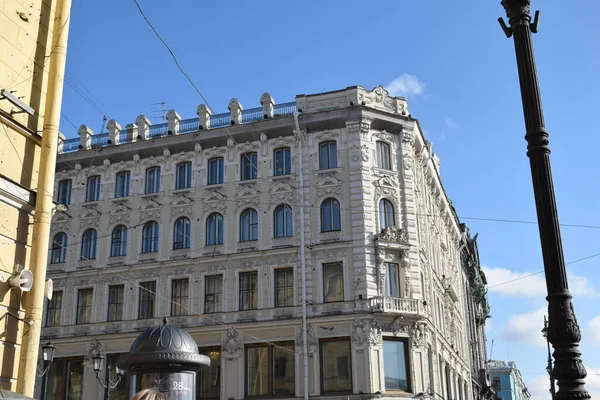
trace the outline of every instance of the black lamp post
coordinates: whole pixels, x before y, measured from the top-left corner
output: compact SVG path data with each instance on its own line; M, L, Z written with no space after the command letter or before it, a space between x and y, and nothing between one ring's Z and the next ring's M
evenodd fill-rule
M546 371L548 372L550 381L550 392L552 396L552 400L554 400L556 396L555 385L554 379L552 376L552 359L551 355L550 344L548 340L548 322L546 316L544 316L544 327L541 332L546 340L547 344L547 364Z
M40 377L43 377L42 395L42 399L46 399L46 393L48 385L48 373L50 366L53 361L56 347L50 342L42 346L43 364L43 371L37 375Z
M531 23L530 6L531 0L501 0L509 20L510 28L505 24L503 18L498 19L507 37L513 37L514 41L526 131L525 138L528 142L527 153L530 163L544 265L549 315L547 337L554 349L554 366L551 376L556 379L559 387L556 398L560 400L584 400L591 397L585 388L584 379L587 375L582 361L579 346L581 335L569 292L558 218L550 162L549 135L545 127L531 34L537 32L538 11L534 21Z
M103 368L106 357L100 353L96 353L92 358L94 371L97 379L103 388L107 389L107 399L110 399L110 394L111 390L115 388L119 383L124 375L124 371L117 365L115 365L115 371L117 378L116 382L110 379L110 371L106 372L106 379L101 379L99 375L100 372Z

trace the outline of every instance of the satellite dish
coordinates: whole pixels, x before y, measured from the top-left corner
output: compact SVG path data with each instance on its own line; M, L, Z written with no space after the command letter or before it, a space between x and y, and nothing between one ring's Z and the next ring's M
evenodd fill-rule
M51 279L47 279L45 283L45 287L44 294L47 299L50 300L52 299L53 291L53 280Z
M19 274L9 279L8 283L11 288L18 288L23 291L27 292L31 290L33 282L33 273L28 269L23 269Z

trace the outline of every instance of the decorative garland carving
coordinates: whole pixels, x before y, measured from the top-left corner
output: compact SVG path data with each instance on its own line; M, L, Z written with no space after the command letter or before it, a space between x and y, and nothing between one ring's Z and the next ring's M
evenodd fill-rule
M374 320L358 319L353 322L351 337L352 342L359 346L364 345L370 345L374 346L382 344L382 339L381 332L382 332L380 323Z
M239 331L229 327L222 344L222 349L224 354L227 359L231 359L239 357L241 355L243 348L243 334Z

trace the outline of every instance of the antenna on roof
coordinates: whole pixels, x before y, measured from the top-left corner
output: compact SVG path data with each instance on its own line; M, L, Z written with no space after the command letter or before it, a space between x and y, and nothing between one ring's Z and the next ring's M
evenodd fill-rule
M102 134L104 130L107 119L107 117L108 116L104 115L103 116L101 127L99 133Z
M166 106L166 102L162 101L159 102L150 104L153 105L157 105L162 106L160 110L153 110L152 113L161 113L159 114L161 115L157 116L152 117L156 119L161 119L164 123L166 120L166 111L167 113Z

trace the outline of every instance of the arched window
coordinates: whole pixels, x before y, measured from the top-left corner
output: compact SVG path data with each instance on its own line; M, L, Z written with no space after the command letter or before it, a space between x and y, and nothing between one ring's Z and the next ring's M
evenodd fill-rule
M223 245L223 216L218 213L213 213L207 218L206 225L206 246Z
M387 142L377 141L376 145L377 155L377 166L382 169L391 170L390 146Z
M380 229L383 229L396 226L395 225L394 205L390 201L386 199L381 199L379 203L379 219Z
M123 225L119 225L114 228L111 237L111 254L110 252L111 257L122 256L126 255L127 249L127 228Z
M337 145L335 141L327 141L319 144L319 170L337 168Z
M91 260L96 258L97 236L97 231L94 229L89 229L84 232L82 239L81 245L80 260Z
M224 162L223 157L216 157L218 158L213 158L208 161L208 170L207 183L208 185L221 184L224 182Z
M278 148L278 149L274 150L274 175L278 176L291 174L291 152L289 147Z
M143 228L142 235L142 253L149 253L158 251L159 230L159 224L154 221L150 221L145 224Z
M327 198L321 205L321 232L341 231L340 203L336 199L332 198Z
M55 263L60 263L65 262L66 258L67 236L64 232L60 232L54 236L52 243L51 252L50 262L54 264Z
M176 220L174 227L173 245L173 249L179 249L190 248L190 228L191 226L190 219L186 217L181 217Z
M258 239L258 215L256 210L250 208L243 211L240 216L240 242L250 241L254 241Z
M178 164L176 168L176 183L175 190L190 188L192 180L192 166L191 162L183 162Z
M285 237L289 237L293 236L292 210L290 206L286 204L281 204L275 209L274 214L274 237L277 238Z

